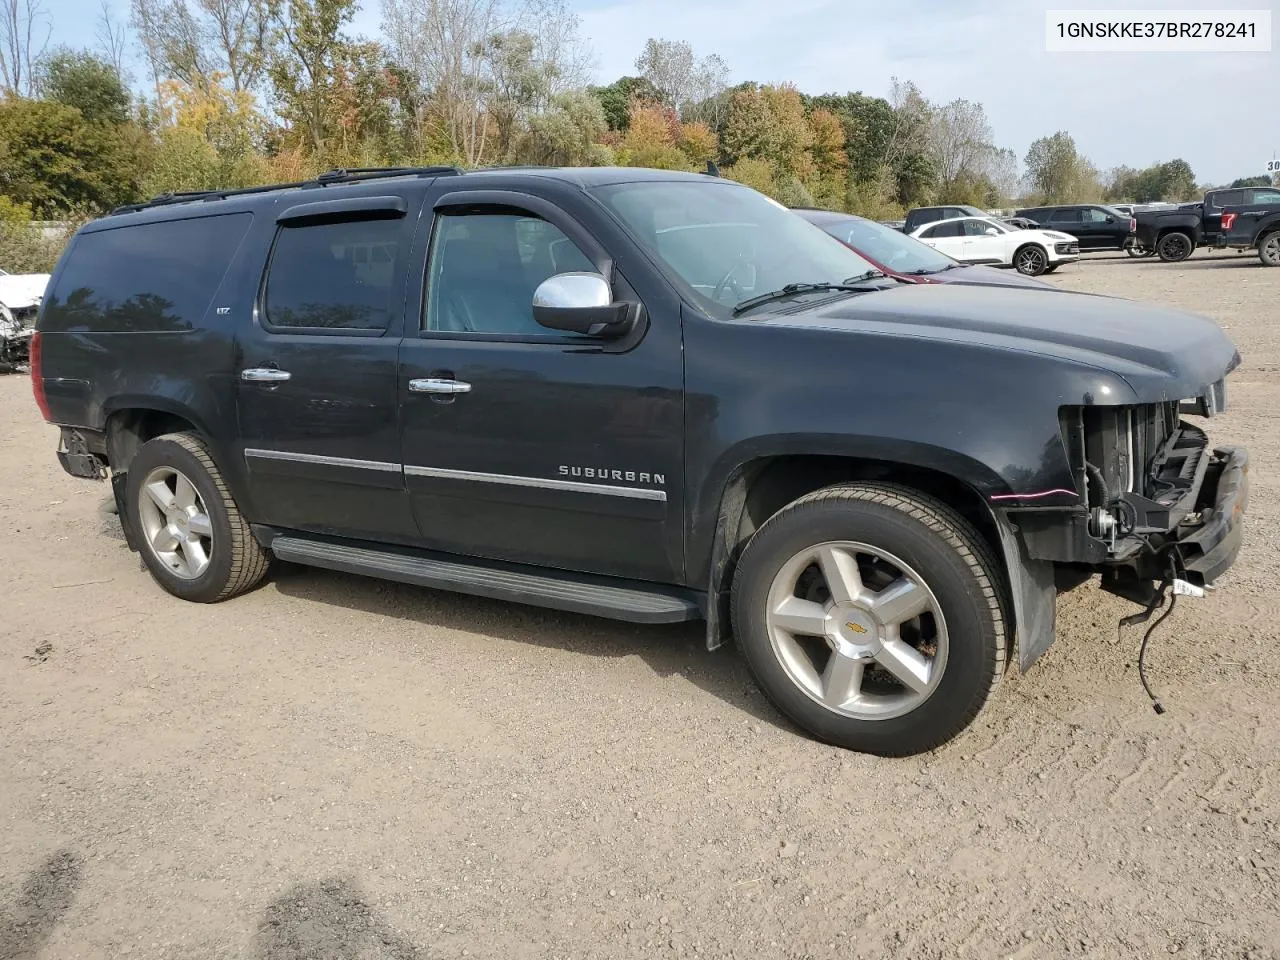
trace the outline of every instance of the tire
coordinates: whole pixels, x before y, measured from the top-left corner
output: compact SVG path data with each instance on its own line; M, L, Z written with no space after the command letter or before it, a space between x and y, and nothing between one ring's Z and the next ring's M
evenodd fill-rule
M1015 253L1013 259L1013 265L1019 273L1030 276L1038 276L1045 272L1048 262L1047 252L1037 244L1030 243L1022 246Z
M1006 588L1001 570L988 544L961 516L939 501L906 488L884 484L848 484L825 488L794 501L758 529L743 553L731 588L734 630L754 678L772 704L815 738L849 749L886 756L905 756L930 750L950 740L970 724L993 693L1004 672L1008 652ZM854 603L836 603L824 569L846 570L851 562L866 586L836 589L859 597ZM929 608L886 632L887 620L921 609ZM901 600L896 613L885 601L896 593ZM911 688L897 677L910 675L917 688ZM863 664L851 674L849 660Z
M1181 262L1190 257L1194 251L1195 245L1192 237L1182 231L1172 231L1163 235L1157 242L1156 252L1162 262Z
M1153 255L1154 251L1136 242L1125 248L1129 256L1135 258L1146 258Z
M1258 242L1258 253L1259 259L1264 266L1273 267L1280 267L1280 231L1273 231L1261 237Z
M269 555L256 541L203 441L193 433L173 433L154 438L141 447L128 467L125 502L142 557L154 579L168 592L183 599L203 603L215 603L247 591L261 581L269 567Z

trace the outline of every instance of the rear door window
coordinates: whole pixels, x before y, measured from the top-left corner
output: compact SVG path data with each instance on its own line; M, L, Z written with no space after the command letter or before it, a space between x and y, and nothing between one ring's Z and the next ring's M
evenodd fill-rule
M42 332L81 331L124 333L187 330L202 320L253 218L246 213L153 222L82 233L75 238L55 287L49 291L40 325Z
M331 330L374 332L385 331L398 312L402 294L403 260L409 237L404 218L341 221L281 227L276 239L268 271L264 301L264 326L274 331Z
M1208 205L1218 208L1246 203L1245 191L1241 189L1233 190L1218 191L1209 195L1208 200Z
M948 221L940 223L924 232L922 236L929 239L935 239L951 237L959 237L964 235L964 221Z
M1065 208L1055 210L1049 222L1054 224L1075 223L1077 224L1082 222L1082 211L1077 208Z

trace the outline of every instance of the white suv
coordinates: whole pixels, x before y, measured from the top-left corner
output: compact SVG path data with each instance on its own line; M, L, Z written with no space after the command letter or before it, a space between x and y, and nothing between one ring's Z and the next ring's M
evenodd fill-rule
M1064 263L1079 260L1079 243L1076 237L1053 230L1037 229L1016 229L988 217L967 216L929 223L910 235L961 262L1015 267L1021 273L1032 276L1051 272Z

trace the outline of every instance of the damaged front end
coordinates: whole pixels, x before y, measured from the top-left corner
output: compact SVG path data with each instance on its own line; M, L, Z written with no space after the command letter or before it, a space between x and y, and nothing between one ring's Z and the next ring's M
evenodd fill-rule
M1075 505L1005 510L1002 525L1015 527L1028 572L1045 590L1051 575L1054 591L1069 589L1100 573L1102 589L1151 609L1157 608L1170 581L1181 581L1180 590L1194 590L1211 584L1237 559L1242 537L1242 519L1248 503L1248 456L1243 447L1213 446L1204 430L1181 416L1213 417L1225 408L1224 382L1219 380L1192 401L1103 406L1087 404L1060 408L1061 436L1077 497ZM1020 631L1020 665L1024 670L1053 640L1052 629ZM1021 602L1044 615L1045 597L1025 588Z

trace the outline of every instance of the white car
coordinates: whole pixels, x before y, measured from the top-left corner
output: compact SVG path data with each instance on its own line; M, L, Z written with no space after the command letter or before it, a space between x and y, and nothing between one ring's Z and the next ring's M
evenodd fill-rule
M1079 243L1077 237L1057 231L1042 229L1016 229L991 218L966 216L926 224L910 235L961 262L1015 267L1022 274L1033 276L1054 271L1059 265L1079 260Z
M0 370L24 368L29 358L29 346L39 305L49 280L50 274L12 275L0 268Z

